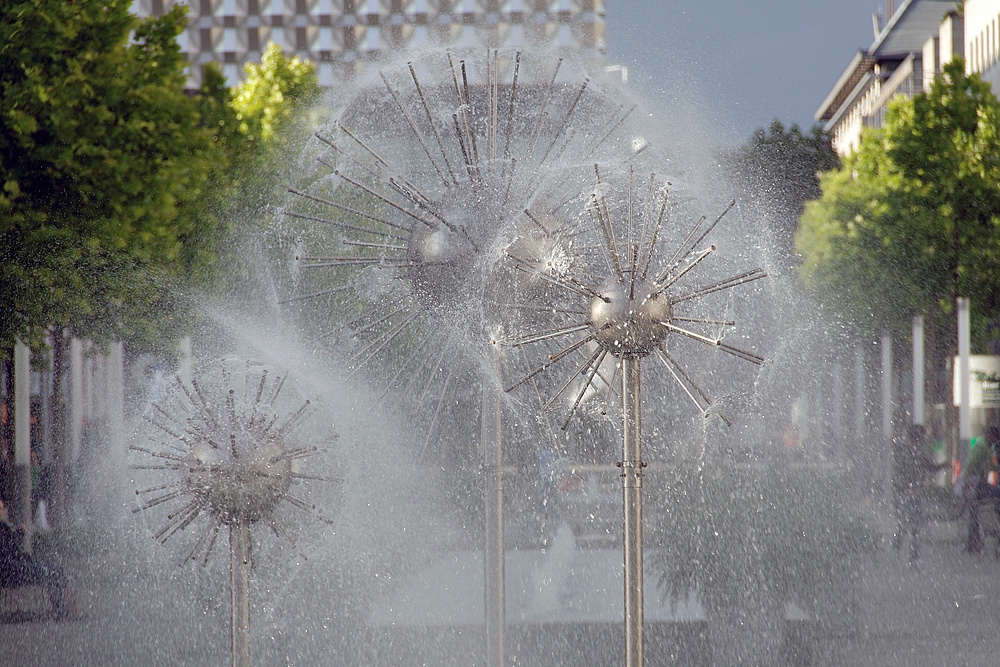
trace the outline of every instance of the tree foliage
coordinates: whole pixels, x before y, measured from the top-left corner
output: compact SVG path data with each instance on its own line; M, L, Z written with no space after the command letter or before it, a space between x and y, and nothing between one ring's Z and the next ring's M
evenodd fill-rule
M807 204L795 242L805 261L800 274L820 295L857 321L876 329L888 328L904 334L913 315L924 314L933 328L948 332L953 330L955 298L968 295L972 302L974 345L985 347L990 320L996 320L1000 290L1000 103L977 75L967 76L961 59L948 63L929 91L909 99L899 98L890 104L884 128L864 130L859 147L839 169L828 172L821 177L822 197Z
M794 262L793 237L806 202L820 196L818 173L838 167L839 161L831 145L831 138L816 125L807 133L803 133L796 123L787 129L776 118L767 129L758 129L747 143L730 156L730 164L736 186L741 193L740 200L748 202L760 209L770 223L777 258L783 258L790 267Z
M202 89L193 95L185 91L185 64L176 39L185 26L185 9L179 5L162 17L140 21L129 14L129 3L118 0L29 0L0 4L0 350L9 348L17 337L38 348L47 330L67 328L77 335L100 340L120 339L144 348L175 339L190 325L190 304L184 295L225 282L226 249L243 236L274 188L279 139L320 90L312 64L284 56L272 43L260 64L248 64L245 84L231 90L216 66L206 65Z
M297 154L308 134L302 125L307 124L320 92L314 65L297 57L287 58L276 44L270 43L263 53L261 63L246 63L244 82L226 91L224 107L215 106L226 163L216 182L216 190L227 193L220 215L224 223L219 229L220 269L214 281L216 291L244 297L248 285L260 271L259 258L247 256L246 244L258 238L274 202L281 200L287 187L287 178L294 162L288 156ZM206 68L205 83L216 91L221 89L209 81L222 75Z
M278 45L272 42L263 52L260 65L249 63L245 66L246 76L244 82L233 91L232 106L237 115L239 133L248 141L257 144L273 143L280 131L291 123L304 105L314 100L319 91L314 65L297 57L286 58Z
M202 124L198 101L184 93L184 64L176 39L184 24L184 8L177 7L160 18L139 22L130 15L128 3L116 0L35 0L0 4L0 320L0 350L20 338L37 347L47 327L70 327L80 335L98 338L141 337L168 326L176 306L164 286L198 274L211 256L212 223L199 213L216 154L215 129Z

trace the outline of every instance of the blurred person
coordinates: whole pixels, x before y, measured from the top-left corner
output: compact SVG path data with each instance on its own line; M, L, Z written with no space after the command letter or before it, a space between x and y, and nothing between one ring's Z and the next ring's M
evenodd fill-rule
M893 452L892 485L894 506L897 514L897 526L893 541L894 549L900 550L906 537L910 536L910 547L909 564L914 567L919 557L920 542L919 534L924 518L924 495L926 487L932 474L948 464L936 465L926 448L926 430L923 425L915 424L910 426L907 438L898 438L893 441Z
M25 534L26 526L16 527L11 523L5 506L0 500L0 588L12 588L29 585L39 585L45 588L55 617L60 618L67 616L64 573L58 566L33 557L22 550Z
M1000 512L997 501L1000 500L1000 490L997 486L998 458L998 445L1000 445L1000 428L991 425L971 450L961 475L963 492L969 513L967 541L964 549L965 553L980 553L985 545L980 522L980 510L985 509ZM1000 536L998 536L998 555L1000 555Z

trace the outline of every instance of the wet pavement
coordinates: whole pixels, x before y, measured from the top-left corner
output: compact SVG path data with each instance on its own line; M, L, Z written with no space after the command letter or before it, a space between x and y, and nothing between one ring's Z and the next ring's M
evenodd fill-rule
M815 637L812 647L812 665L849 665L879 667L986 667L1000 664L1000 562L994 554L995 543L991 538L982 554L962 554L966 525L963 518L956 521L941 520L931 521L923 529L921 555L914 567L909 564L908 543L897 552L887 545L861 572L860 600L853 626L841 636Z
M224 664L228 661L227 573L221 562L210 572L197 567L164 564L163 549L149 540L126 540L132 547L121 546L122 540L88 529L72 540L71 548L88 551L87 568L74 567L74 560L65 563L80 610L77 618L58 621L49 618L43 595L4 592L0 600L0 662L23 667L57 665L193 665ZM993 553L994 541L989 539L985 553L976 555L962 554L965 521L940 518L925 525L921 556L915 567L908 564L908 544L897 552L887 544L874 558L861 562L854 613L842 623L816 630L795 664L893 667L986 666L1000 665L1000 562ZM888 536L892 523L886 518L884 534ZM258 631L256 641L266 641L263 631Z

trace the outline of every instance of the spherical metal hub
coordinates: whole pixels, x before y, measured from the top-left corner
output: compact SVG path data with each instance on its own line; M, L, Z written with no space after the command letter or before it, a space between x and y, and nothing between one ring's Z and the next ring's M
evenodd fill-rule
M615 357L638 358L648 355L666 338L672 311L668 295L650 281L637 279L633 285L627 277L624 281L607 283L600 291L600 295L591 300L589 311L589 323L599 345Z
M236 456L223 446L213 447L206 443L195 445L187 456L188 472L186 483L193 493L204 500L214 514L227 524L256 522L268 514L287 492L291 483L292 473L291 460L284 453L280 441L275 439L266 441L253 448L246 448Z
M434 309L444 308L449 309L469 298L470 281L475 279L477 248L487 228L493 224L488 207L482 205L467 186L461 185L446 193L435 206L450 227L427 212L422 213L434 226L419 222L413 227L407 248L408 274L412 281L417 297L426 307Z

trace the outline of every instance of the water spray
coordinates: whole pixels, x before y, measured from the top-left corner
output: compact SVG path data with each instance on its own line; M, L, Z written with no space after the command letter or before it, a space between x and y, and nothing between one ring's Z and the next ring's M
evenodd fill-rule
M758 280L766 275L760 268L704 284L690 284L703 262L717 250L714 245L699 250L701 244L736 202L730 204L710 225L703 216L667 259L662 235L670 184L656 185L656 175L650 176L648 188L635 188L633 172L630 168L627 183L615 202L598 165L594 165L597 186L580 197L580 204L587 208L586 223L563 216L565 222L543 229L548 243L536 246L539 255L522 254L530 249L522 243L506 251L507 269L533 277L535 289L514 291L516 308L537 307L524 322L525 333L505 340L506 349L562 345L545 353L543 362L506 387L508 392L546 376L547 370L570 359L582 360L540 409L546 411L575 384L561 428L565 427L593 389L618 390L621 404L623 524L625 643L625 665L639 667L643 662L643 619L642 482L644 463L641 453L641 361L649 357L656 358L701 413L708 417L713 401L688 369L671 349L670 339L679 335L756 365L763 365L764 357L726 342L718 331L735 327L735 321L719 318L696 317L686 313L692 305L710 295ZM558 220L552 211L525 211L525 228L541 219ZM550 259L552 247L562 247L574 260L557 266Z
M630 125L635 107L619 89L605 91L574 63L556 56L494 51L465 56L446 50L379 71L380 86L362 91L333 124L316 133L316 170L312 182L292 189L285 215L309 237L321 229L339 236L339 244L311 252L297 246L293 266L297 279L284 303L312 325L314 343L326 345L339 354L350 347L349 368L385 377L384 398L429 417L422 458L465 377L482 385L480 435L484 457L487 544L485 554L487 665L504 666L504 585L502 395L496 346L489 343L500 324L496 309L499 285L493 272L499 254L522 230L517 223L526 209L547 205L558 212L586 182L574 165L600 155L616 161L635 161L653 153Z
M145 417L150 430L143 444L129 447L140 460L132 464L132 469L156 471L159 483L136 490L137 504L133 512L145 512L158 507L166 508L166 521L153 535L162 544L194 524L200 524L193 546L183 560L207 564L223 527L229 528L231 605L231 650L233 667L247 667L250 663L249 629L250 621L249 584L253 562L251 526L265 525L276 535L294 544L294 538L280 518L279 506L286 505L305 512L316 513L316 507L295 493L292 487L305 480L333 481L301 470L304 461L319 451L318 445L301 443L298 435L312 408L307 399L296 408L284 409L283 392L286 376L271 375L266 368L244 362L223 361L188 382L176 377L165 391L163 402L152 403Z

